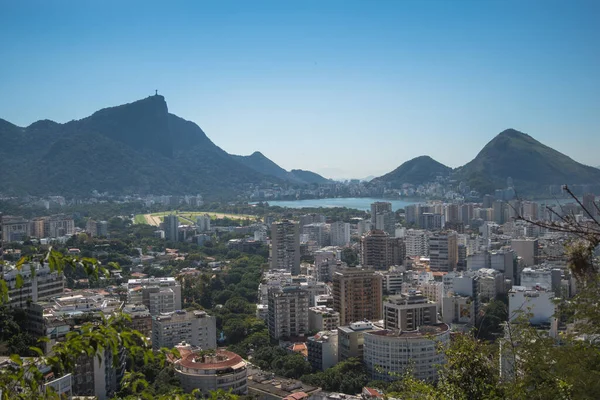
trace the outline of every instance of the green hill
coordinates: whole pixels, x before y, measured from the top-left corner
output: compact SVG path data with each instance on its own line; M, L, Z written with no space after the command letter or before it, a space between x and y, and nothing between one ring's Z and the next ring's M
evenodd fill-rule
M453 178L466 182L473 188L483 193L491 193L494 189L506 187L506 178L512 178L518 193L544 193L549 185L578 184L587 184L596 185L600 184L600 170L577 162L565 155L543 144L526 134L513 129L507 129L491 140L472 161L461 167L456 169Z
M297 178L291 173L287 171L265 156L260 152L257 151L248 156L232 155L234 159L248 167L262 174L275 177L285 181L297 184L305 184L305 182Z
M308 184L320 184L331 183L332 181L316 173L310 171L298 169L292 169L290 172L295 178L307 183Z
M50 194L83 195L95 189L117 194L145 193L168 194L201 193L209 198L229 197L252 184L267 182L280 183L278 178L265 175L244 166L212 142L196 124L168 113L167 104L162 96L152 96L129 104L103 109L84 119L63 124L45 120L36 122L25 128L19 127L0 119L0 186L4 193L44 195Z
M428 156L421 156L407 161L391 172L380 177L373 179L371 183L388 183L394 188L400 188L402 184L406 183L415 185L434 181L439 176L448 176L453 169L440 163Z

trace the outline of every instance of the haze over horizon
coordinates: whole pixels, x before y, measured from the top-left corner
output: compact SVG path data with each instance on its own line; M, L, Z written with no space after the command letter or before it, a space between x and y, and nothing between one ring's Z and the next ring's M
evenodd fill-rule
M83 118L102 108L132 102L158 92L166 97L170 112L197 123L215 143L229 153L244 155L259 151L285 169L307 169L332 178L360 178L387 173L409 159L425 154L453 168L467 163L493 137L507 128L517 129L587 165L599 166L600 110L600 56L591 38L600 37L599 2L516 1L494 2L301 2L190 2L176 6L152 2L52 3L35 1L4 4L0 16L0 93L0 117L23 127L43 118L61 122Z

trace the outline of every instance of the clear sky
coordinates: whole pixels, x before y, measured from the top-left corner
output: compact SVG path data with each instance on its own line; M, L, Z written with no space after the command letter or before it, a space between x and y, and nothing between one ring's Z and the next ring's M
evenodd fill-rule
M154 93L155 88L166 98L170 112L197 123L217 145L232 154L248 154L258 150L286 169L309 169L333 178L380 175L417 156L426 154L454 168L469 161L494 135L507 128L516 128L586 164L600 166L600 1L554 1L550 0L344 1L327 0L229 1L51 1L5 0L0 2L0 117L23 127L42 118L62 122L82 118L101 108L134 101Z

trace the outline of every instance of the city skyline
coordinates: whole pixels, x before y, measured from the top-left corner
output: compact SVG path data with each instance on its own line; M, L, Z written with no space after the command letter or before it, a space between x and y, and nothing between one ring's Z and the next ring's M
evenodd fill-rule
M168 101L170 112L197 123L216 144L231 154L247 155L259 151L285 169L307 169L331 178L360 178L387 173L411 158L426 154L453 168L469 162L485 144L504 129L515 128L585 164L598 167L600 160L592 150L600 145L600 125L597 71L600 57L589 42L600 30L593 22L599 7L594 1L571 4L556 2L467 2L451 3L381 2L373 6L363 2L285 3L273 2L194 4L172 8L150 3L59 4L25 2L4 6L1 28L3 64L0 90L10 95L0 98L0 117L23 127L44 118L62 122L86 117L98 109L134 101L159 91Z

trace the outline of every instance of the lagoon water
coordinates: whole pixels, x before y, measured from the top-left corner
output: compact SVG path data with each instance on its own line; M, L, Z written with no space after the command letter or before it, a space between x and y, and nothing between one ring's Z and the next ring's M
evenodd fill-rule
M426 199L411 199L395 200L372 198L326 198L322 199L288 200L272 201L268 201L269 205L274 206L297 208L315 208L324 207L328 208L337 207L344 207L362 210L370 210L371 203L378 201L384 201L392 203L392 209L395 211L411 204L426 203ZM560 198L554 199L537 200L538 203L549 205L555 205L573 202L571 198Z
M324 199L287 200L275 201L268 201L269 206L275 206L295 208L314 208L323 207L327 208L338 207L344 207L362 210L370 210L370 204L379 201L384 201L392 203L392 209L395 211L411 204L421 203L425 203L427 200L412 199L394 200L371 198L326 198Z

